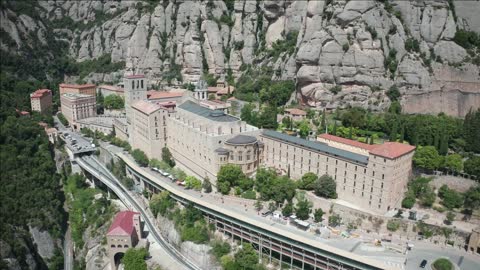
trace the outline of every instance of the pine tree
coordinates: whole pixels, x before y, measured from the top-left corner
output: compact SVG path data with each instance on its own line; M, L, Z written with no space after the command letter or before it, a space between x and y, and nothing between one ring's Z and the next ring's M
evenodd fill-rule
M390 135L389 140L393 142L394 141L396 141L398 126L398 125L397 121L394 121L391 131Z
M334 120L334 124L332 134L335 135L336 135L337 129L337 124L336 120Z
M321 121L321 125L320 126L323 134L324 129L325 131L326 123L326 112L324 108Z

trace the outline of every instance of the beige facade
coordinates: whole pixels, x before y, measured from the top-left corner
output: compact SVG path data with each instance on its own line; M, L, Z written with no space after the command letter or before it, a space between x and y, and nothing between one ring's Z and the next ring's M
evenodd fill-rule
M41 113L45 113L47 110L51 108L52 104L52 91L48 89L41 89L37 90L31 94L30 95L31 107L32 111L37 111Z
M124 95L124 89L120 87L111 85L101 85L97 87L97 93L101 93L104 97L111 95L117 95L123 97Z
M74 128L77 120L86 118L96 116L96 103L95 96L83 94L66 93L66 94L61 95L61 110L63 114L68 121Z
M67 94L65 93L78 94L82 94L96 96L96 86L93 84L84 84L80 85L74 84L60 84L59 87L60 95Z
M77 120L77 124L76 128L77 130L81 130L83 128L87 128L95 132L96 131L100 132L106 135L112 134L113 130L113 122L117 119L121 118L123 117L117 116L119 117L114 117L101 115L101 116L85 118L83 119Z
M162 148L166 146L166 120L174 111L170 110L146 101L138 101L132 105L131 128L131 136L130 140L133 148L137 148L145 152L146 155L150 158L154 158L161 159L161 154Z
M265 130L261 136L261 141L265 144L264 151L264 166L275 168L281 173L285 174L289 173L293 179L298 179L308 172L312 172L320 176L326 174L335 179L337 186L338 199L342 200L354 206L378 213L384 213L389 210L398 207L407 185L408 180L412 170L412 160L414 147L397 143L391 143L377 146L368 151L368 155L342 149L351 146L338 147L324 143L309 141L272 131Z
M191 101L186 101L177 107L176 113L167 118L167 145L178 165L197 176L203 178L207 177L214 180L221 165L225 164L224 155L218 151L222 148L226 148L226 141L238 135L243 135L256 136L260 131L256 128L248 125L235 116L228 115L221 111L211 110Z
M256 137L252 136L242 135L238 135L225 141L223 148L216 149L218 156L218 160L220 167L225 164L233 164L241 167L243 172L248 175L252 174L256 171L263 160L263 143L259 141Z
M126 118L115 118L113 122L113 126L115 134L115 136L124 141L129 141L129 127L127 123Z

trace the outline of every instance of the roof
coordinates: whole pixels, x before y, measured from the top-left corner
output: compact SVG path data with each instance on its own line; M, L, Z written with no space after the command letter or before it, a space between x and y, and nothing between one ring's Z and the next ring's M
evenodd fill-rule
M230 94L234 92L235 90L236 89L232 86L227 86L229 87L224 87L218 90L217 94L223 95L224 94Z
M81 85L77 84L60 84L60 87L75 88L80 88L78 89L85 88L89 88L97 86L94 84L83 84Z
M147 98L150 99L161 99L170 98L181 97L183 96L183 92L171 92L163 91L149 90L151 91L147 91Z
M376 145L376 147L370 151L370 154L380 156L391 159L394 159L409 153L415 150L415 148L417 147L406 144L395 142L384 142L386 143L380 145Z
M214 110L201 106L200 105L189 100L176 107L184 110L198 115L208 119L212 121L219 122L232 122L239 121L240 119L236 117L226 114L222 111Z
M226 154L230 152L230 150L223 148L220 147L220 148L215 149L215 153L216 152L220 154Z
M141 74L137 74L135 75L129 75L125 76L125 78L130 79L146 78L145 77L145 76Z
M138 212L128 211L123 211L121 212L120 212L116 215L114 220L109 228L107 232L107 235L116 235L114 236L122 235L131 236L134 230L133 218L134 216L139 214Z
M95 96L90 95L86 94L72 93L64 93L62 96L69 98L80 98L95 97Z
M353 140L340 137L329 134L322 134L317 136L320 138L321 138L348 145L363 149L369 151L373 149L374 148L378 147L378 145L372 145L360 142Z
M39 89L35 91L36 92L31 93L30 97L33 98L40 98L47 95L51 94L51 90L47 89Z
M304 111L299 109L293 108L288 108L290 109L285 109L286 112L288 112L293 115L299 115L306 116L307 113Z
M97 87L103 89L104 89L115 92L124 92L124 89L123 88L111 85L101 85Z
M300 138L270 130L264 130L262 134L264 136L269 137L287 142L301 146L312 150L321 152L336 156L356 162L363 164L368 164L368 157L363 155L358 154L330 146L324 143L314 141L310 141Z
M211 93L216 93L222 89L224 88L222 87L208 87L208 92Z
M56 133L57 131L57 129L53 127L51 128L49 128L45 130L47 134Z
M257 138L252 136L242 135L238 135L226 141L227 144L251 144L257 142Z
M160 109L161 107L156 104L141 100L133 104L132 107L146 114L150 114Z

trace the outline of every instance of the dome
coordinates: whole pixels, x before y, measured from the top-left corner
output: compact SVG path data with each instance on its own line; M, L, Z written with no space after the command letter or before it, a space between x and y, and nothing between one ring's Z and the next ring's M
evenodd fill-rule
M227 144L235 145L239 145L250 144L257 142L257 138L252 136L240 135L238 135L226 141Z

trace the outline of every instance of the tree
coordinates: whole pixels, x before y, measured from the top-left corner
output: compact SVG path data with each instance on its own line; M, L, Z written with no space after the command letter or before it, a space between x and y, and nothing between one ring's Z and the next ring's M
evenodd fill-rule
M292 130L293 124L293 122L291 118L287 116L286 116L282 118L282 123L285 128L289 130Z
M306 117L309 119L313 119L315 116L315 111L309 108L307 108L306 111Z
M471 210L478 209L480 209L480 186L476 186L478 187L471 187L465 194L465 196L464 207Z
M163 147L162 150L162 160L166 163L171 167L173 167L175 166L175 162L173 158L171 153L167 147Z
M101 91L98 91L96 96L97 110L97 114L103 114L104 110L104 97Z
M451 270L455 269L455 268L451 262L447 259L443 258L441 258L434 261L433 265L434 269L439 270Z
M438 194L441 199L442 199L442 203L446 208L450 209L457 208L461 207L464 203L464 198L462 194L454 190L449 188L447 185L443 185L439 190Z
M315 186L314 191L317 196L328 198L333 198L333 199L337 198L336 187L336 183L333 178L328 175L322 175L316 182Z
M364 126L366 121L366 110L360 107L353 107L349 109L346 112L341 115L341 118L343 126L348 127L352 127L359 128Z
M136 162L141 166L144 167L146 167L149 163L148 157L146 155L143 151L138 149L134 149L131 154Z
M458 154L450 154L452 155L447 155L445 159L445 163L444 166L449 170L455 172L461 172L463 169L463 162L462 157Z
M401 95L399 90L397 86L396 85L392 85L387 92L387 95L392 102L398 101L398 100L400 96Z
M321 208L317 208L316 210L315 208L314 214L314 218L315 222L319 223L320 222L324 219L323 218L324 213L322 209Z
M299 200L296 205L295 212L296 215L298 219L305 220L307 220L311 211L312 203L309 201L305 199L301 200Z
M435 147L431 146L425 146L423 147L419 147L416 151L413 158L413 161L416 166L427 170L434 170L439 167L441 160L437 150Z
M273 202L270 202L268 205L268 210L271 212L275 211L277 209L277 205Z
M263 204L260 200L256 200L255 204L254 205L255 209L258 211L262 210L263 208Z
M255 109L255 105L251 103L248 103L243 106L241 110L241 116L240 114L241 119L248 123L249 124L257 126L257 113L253 110Z
M468 146L469 146L469 150L479 153L480 151L480 108L475 111L470 110L466 115L465 117L464 124L464 128L465 140Z
M255 250L250 243L244 243L239 250L234 256L235 260L239 267L239 269L248 270L255 270L258 263L259 258L256 251Z
M185 180L185 187L189 189L193 189L199 191L202 189L202 183L200 180L193 176L187 176Z
M340 225L341 225L342 220L340 216L337 214L333 214L329 216L328 221L328 225L332 227L336 227Z
M336 135L337 131L337 121L334 120L334 124L332 134L335 135Z
M320 127L321 131L321 133L324 133L325 132L326 122L326 111L324 108L322 115Z
M155 194L154 194L150 200L150 208L155 217L159 214L163 216L176 204L170 196L170 193L167 191L162 191L161 193Z
M147 249L143 248L138 249L130 248L125 252L124 258L123 256L122 261L124 265L124 269L127 270L147 270L147 265L145 261L145 259L148 255Z
M210 251L215 257L219 261L221 257L231 252L231 247L229 243L220 241L214 241L211 246L212 246L212 249Z
M208 177L206 177L203 182L202 185L202 187L205 193L209 193L212 192L212 186L210 181Z
M469 159L465 161L464 165L464 169L465 173L469 174L473 176L477 179L480 179L480 157L476 156L473 156L469 158Z
M297 182L297 186L299 189L308 190L313 190L315 187L315 183L318 179L317 175L311 172L307 172L309 173L304 174L301 179Z
M414 192L407 192L405 195L404 199L402 201L402 206L403 208L407 208L409 209L413 207L416 201L415 194L412 193Z
M454 220L456 215L453 212L449 211L446 216L446 220L445 220L447 225L451 225Z
M217 186L222 194L228 194L230 190L230 186L231 187L235 186L246 177L239 166L231 164L226 164L221 167L217 175Z
M112 94L107 96L106 96L104 100L104 107L107 109L120 109L124 108L124 99L121 97L117 95Z
M271 194L271 199L273 200L278 204L282 203L286 200L291 201L295 195L296 191L296 185L294 181L285 176L281 176L279 177L275 177L273 181L271 188L270 186Z
M396 220L388 220L387 225L387 229L392 232L397 231L400 226L400 222Z
M282 210L282 214L284 217L288 217L292 215L294 208L292 203L291 202L287 202L289 203L285 204Z
M445 156L448 152L448 135L444 130L440 139L439 152L439 154Z
M310 127L308 121L304 120L305 121L301 121L299 125L299 134L301 138L306 138L308 135L310 131Z

